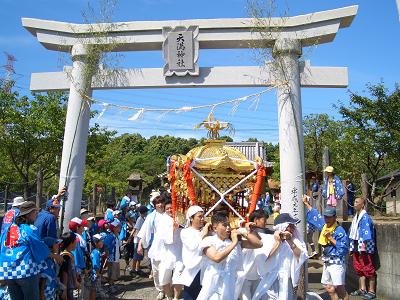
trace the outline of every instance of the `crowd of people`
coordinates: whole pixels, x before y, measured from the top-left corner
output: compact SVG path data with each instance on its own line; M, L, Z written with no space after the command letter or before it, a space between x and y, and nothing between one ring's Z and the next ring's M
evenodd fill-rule
M120 260L124 260L132 276L150 276L141 270L145 254L149 259L151 275L158 293L157 299L243 299L294 299L303 263L309 258L307 246L296 226L301 221L286 213L275 213L272 228L267 228L268 215L265 209L258 209L251 213L241 228L231 228L227 208L223 206L217 207L210 218L205 218L203 209L195 204L186 210L186 224L176 224L170 196L167 191L152 191L149 205L140 205L129 191L117 204L110 204L105 211L102 219L98 220L86 209L82 209L80 216L69 220L68 231L62 234L58 233L57 221L60 210L60 199L65 192L62 188L59 193L46 202L46 209L39 211L35 204L20 197L14 199L12 208L5 214L1 230L1 252L0 261L1 299L91 299L105 298L119 290L114 283L120 279ZM349 299L345 287L346 261L349 252L352 257L356 274L360 276L360 288L351 294L368 299L375 298L376 275L372 258L375 246L373 222L364 209L364 201L361 197L355 200L355 215L349 234L337 223L335 206L327 206L322 215L311 206L306 196L302 199L306 207L308 226L321 232L318 242L322 247L323 274L321 281L332 299Z

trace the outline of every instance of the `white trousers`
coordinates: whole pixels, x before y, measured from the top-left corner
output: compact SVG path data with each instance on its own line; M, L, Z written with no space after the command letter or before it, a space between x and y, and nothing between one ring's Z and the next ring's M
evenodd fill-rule
M255 280L245 280L242 287L241 298L241 300L251 300L255 292L260 281L259 279Z
M159 267L160 261L157 261L152 259L151 261L152 271L153 279L155 287L156 288L158 292L162 292L163 290L162 286L160 285L159 278Z

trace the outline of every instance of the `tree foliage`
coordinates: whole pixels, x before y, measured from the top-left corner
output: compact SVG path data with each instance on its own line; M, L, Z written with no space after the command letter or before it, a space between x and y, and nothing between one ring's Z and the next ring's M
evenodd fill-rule
M305 159L307 170L316 172L317 171L322 171L322 159L324 147L328 146L332 153L336 153L337 147L336 141L343 135L343 127L341 122L338 122L332 119L326 114L310 114L304 118L303 124L304 134L305 155Z
M159 187L160 181L157 175L166 171L166 165L167 157L173 154L185 154L200 142L195 139L186 139L169 136L153 136L147 139L138 134L123 134L123 135L111 138L108 142L105 138L101 139L101 144L97 143L88 148L92 147L97 149L96 155L88 154L92 158L88 161L85 178L86 186L85 191L90 191L95 183L100 185L116 187L118 192L121 193L127 188L127 179L131 173L135 172L140 174L143 181L144 192L147 193L154 188ZM92 142L89 137L89 146ZM103 135L108 133L102 131Z
M54 175L58 169L55 158L60 157L62 146L62 142L66 109L66 95L62 93L34 94L31 99L26 96L20 96L17 91L9 93L2 87L0 91L0 151L2 158L4 167L2 174L4 180L10 182L22 182L25 197L29 197L33 186L35 185L36 174L39 169L43 169L44 177L48 178Z
M398 86L391 92L381 83L374 85L367 85L368 96L351 92L349 105L341 105L337 108L342 116L342 120L337 121L325 114L309 115L304 118L304 135L306 170L322 172L322 155L324 145L329 148L331 165L335 167L337 173L344 179L359 180L362 173L366 173L370 182L374 182L380 177L400 167L400 95Z
M392 164L394 160L399 160L400 146L400 90L397 85L395 90L389 93L388 89L384 87L383 82L375 85L367 84L367 89L371 97L360 95L353 93L350 94L350 106L340 105L339 110L346 123L346 127L351 129L351 137L354 145L362 155L361 162L365 169L371 176L371 180L376 180L382 173L389 171L387 166Z

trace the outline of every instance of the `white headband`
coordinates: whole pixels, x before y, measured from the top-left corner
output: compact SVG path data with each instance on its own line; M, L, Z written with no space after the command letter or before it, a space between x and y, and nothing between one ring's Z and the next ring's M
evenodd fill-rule
M186 215L186 219L189 221L191 217L195 215L196 213L200 212L204 212L204 210L199 206L193 205L195 206L190 206L188 210L187 211Z

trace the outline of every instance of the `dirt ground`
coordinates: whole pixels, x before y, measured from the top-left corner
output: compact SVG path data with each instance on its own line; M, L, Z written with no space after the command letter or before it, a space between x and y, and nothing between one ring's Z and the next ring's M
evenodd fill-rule
M117 282L117 286L120 287L120 292L117 293L109 297L109 299L118 299L141 300L153 300L156 298L157 294L153 284L153 280L147 277L137 278L133 278L129 275L129 271L124 274L123 268L125 267L125 263L121 261L121 280ZM308 260L308 290L316 293L325 300L331 299L320 282L323 268L323 263L319 260ZM359 297L350 297L351 300L362 299ZM142 270L148 272L150 271L146 268Z

